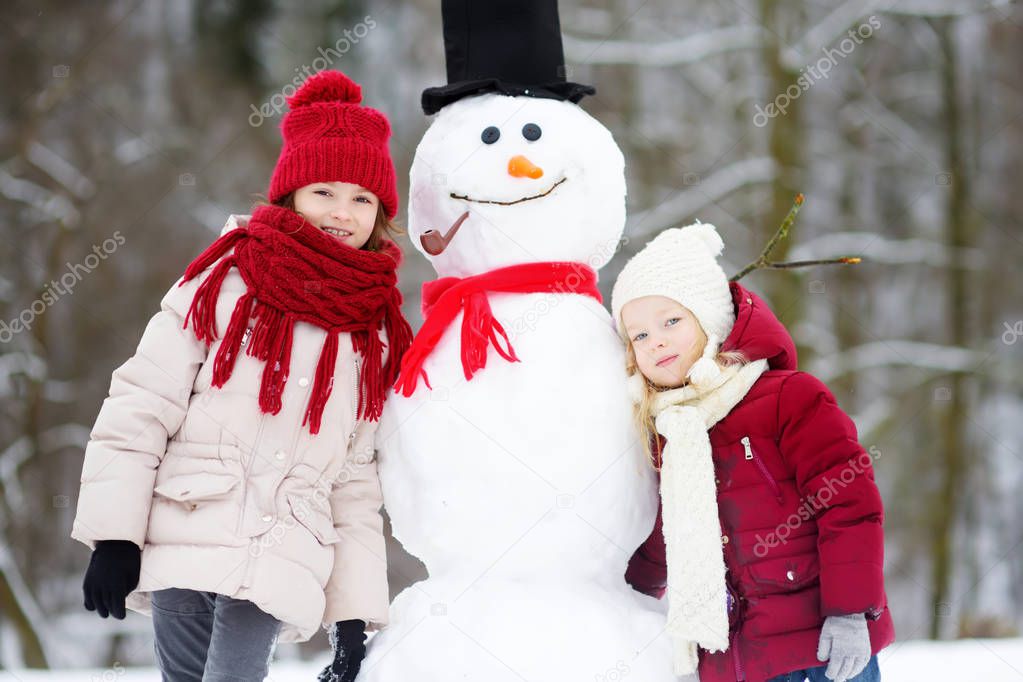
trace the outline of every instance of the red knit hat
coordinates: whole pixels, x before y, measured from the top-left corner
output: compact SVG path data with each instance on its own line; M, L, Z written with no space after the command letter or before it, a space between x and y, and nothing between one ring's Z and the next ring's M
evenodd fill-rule
M269 201L274 202L291 192L312 183L337 181L358 184L373 192L379 198L387 216L392 219L397 213L396 172L388 150L390 127L388 120L381 112L359 104L362 98L360 86L339 71L329 70L314 74L287 100L290 110L284 117L281 126L284 143L270 182Z

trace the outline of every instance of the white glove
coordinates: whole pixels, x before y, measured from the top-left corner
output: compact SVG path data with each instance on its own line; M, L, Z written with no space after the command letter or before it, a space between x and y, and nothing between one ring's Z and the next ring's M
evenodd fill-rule
M817 657L820 662L829 661L824 675L835 682L844 682L854 677L863 671L869 662L872 654L868 628L864 614L847 615L827 617L823 626L818 646Z

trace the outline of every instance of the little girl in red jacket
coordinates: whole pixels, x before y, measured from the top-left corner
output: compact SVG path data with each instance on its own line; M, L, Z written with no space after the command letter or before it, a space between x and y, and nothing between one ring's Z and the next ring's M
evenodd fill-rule
M626 578L637 590L669 600L667 632L673 637L675 672L680 675L699 671L701 682L734 681L765 682L871 682L881 679L875 654L895 639L883 583L883 505L873 478L872 457L858 443L855 427L823 382L797 368L793 339L760 298L737 283L729 283L716 259L724 246L713 225L699 224L663 231L625 266L612 291L612 314L628 349L629 384L641 430L650 440L651 462L660 472L661 509L653 533L631 559Z

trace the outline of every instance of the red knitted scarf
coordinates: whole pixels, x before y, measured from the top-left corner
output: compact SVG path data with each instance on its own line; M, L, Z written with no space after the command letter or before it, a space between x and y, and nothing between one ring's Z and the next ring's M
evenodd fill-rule
M231 375L250 317L257 318L245 353L264 361L259 402L262 412L276 414L281 410L281 397L288 377L294 324L299 320L318 326L327 332L316 370L314 383L303 421L314 435L318 432L324 407L332 389L340 332L349 332L354 350L365 357L359 383L358 417L375 421L380 417L387 389L396 379L402 357L411 342L412 330L400 311L402 298L397 287L397 269L402 257L399 248L388 240L382 252L353 249L309 223L292 210L276 206L258 206L246 226L233 229L218 238L187 267L181 285L195 277L219 260L197 290L183 325L187 329L190 318L197 338L209 345L217 338L216 303L223 281L231 267L237 268L248 289L238 300L214 361L212 385L221 388ZM390 347L387 363L381 367L384 345L377 333L383 323ZM233 253L220 259L233 246Z
M486 366L489 344L493 344L499 355L511 363L519 361L503 327L493 316L487 296L488 292L513 293L575 293L588 295L602 303L595 270L585 264L570 262L541 262L505 267L467 278L447 277L424 283L422 293L422 308L425 321L403 361L396 387L406 398L414 393L420 376L431 389L423 364L459 312L464 310L461 331L461 359L465 377L469 381L476 371ZM506 348L502 348L497 334L504 338Z

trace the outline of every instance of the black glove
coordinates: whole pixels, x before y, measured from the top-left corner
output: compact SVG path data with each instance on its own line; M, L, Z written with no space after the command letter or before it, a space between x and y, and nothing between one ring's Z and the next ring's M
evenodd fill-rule
M329 637L334 655L332 663L324 668L318 676L318 682L354 682L358 674L366 652L365 641L366 637L365 633L366 623L361 620L349 620L334 623L329 630Z
M96 543L83 583L84 605L87 610L96 611L103 618L113 615L117 619L125 619L125 598L138 584L140 575L141 551L134 542L123 540L101 540Z

